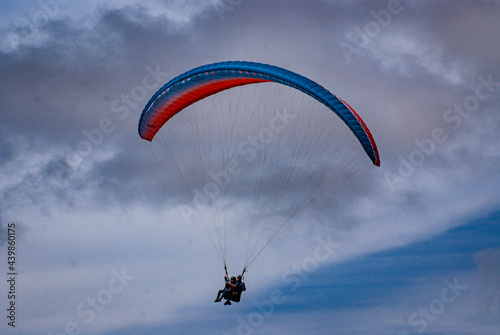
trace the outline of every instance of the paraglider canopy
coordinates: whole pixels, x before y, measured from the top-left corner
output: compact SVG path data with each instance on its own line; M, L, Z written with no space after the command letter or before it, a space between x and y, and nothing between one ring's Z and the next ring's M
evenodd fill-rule
M311 96L329 108L343 120L356 136L372 161L376 166L380 166L380 160L375 142L368 128L356 112L346 103L315 82L305 77L285 69L270 65L258 63L239 61L225 62L211 64L195 68L173 79L163 86L149 101L142 112L139 124L139 134L143 139L151 141L161 127L176 114L188 106L206 97L230 88L260 82L277 82L295 88Z

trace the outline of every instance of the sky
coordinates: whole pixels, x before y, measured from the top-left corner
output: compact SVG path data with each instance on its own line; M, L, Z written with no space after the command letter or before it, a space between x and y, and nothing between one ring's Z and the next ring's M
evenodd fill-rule
M0 305L3 312L0 333L44 335L77 334L397 334L500 334L500 82L499 1L280 1L221 0L175 1L41 1L1 1L0 19L0 261L4 279L0 281ZM185 219L186 197L168 160L136 133L140 114L151 96L170 79L197 66L228 60L254 61L279 66L308 77L349 102L370 128L378 147L382 164L315 196L264 251L245 275L247 289L240 302L228 307L212 302L223 283L224 270L200 224ZM241 193L234 211L244 207L251 194Z

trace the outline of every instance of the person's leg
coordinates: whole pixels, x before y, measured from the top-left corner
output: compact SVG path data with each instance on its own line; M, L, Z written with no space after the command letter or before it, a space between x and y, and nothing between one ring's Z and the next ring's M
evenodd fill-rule
M226 290L219 290L216 298L214 301L214 302L218 302L222 300L222 297L225 291Z

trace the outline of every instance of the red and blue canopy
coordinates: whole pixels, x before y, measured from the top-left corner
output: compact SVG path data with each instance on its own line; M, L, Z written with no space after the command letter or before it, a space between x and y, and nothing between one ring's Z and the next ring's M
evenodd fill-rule
M227 89L244 85L263 82L273 82L283 84L301 91L319 101L335 113L338 117L342 119L355 135L372 161L376 166L380 166L380 160L375 142L369 130L361 118L349 105L315 82L301 75L279 67L259 63L240 61L232 61L211 64L198 67L182 74L171 80L152 96L142 112L139 124L139 134L143 139L151 141L162 126L176 114L188 106L206 97Z

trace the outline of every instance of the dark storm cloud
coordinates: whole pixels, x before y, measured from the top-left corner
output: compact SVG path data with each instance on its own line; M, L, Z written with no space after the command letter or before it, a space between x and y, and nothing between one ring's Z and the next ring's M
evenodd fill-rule
M53 171L58 178L68 178L75 166L67 163L91 161L102 151L117 150L117 155L95 165L82 183L91 181L120 198L127 196L130 185L148 185L155 189L155 183L149 178L142 179L140 171L154 171L159 168L159 162L152 162L150 153L145 151L136 134L136 126L139 113L154 89L147 91L147 97L131 100L134 87L141 86L150 69L160 69L164 81L196 65L228 59L244 59L273 63L310 76L344 98L355 101L359 112L372 129L381 148L382 157L391 160L385 147L390 150L412 149L413 139L422 136L421 131L440 123L440 113L451 100L460 99L458 93L450 93L441 76L440 70L432 74L415 54L393 56L410 71L402 76L397 67L383 66L374 52L393 52L392 49L377 49L377 45L390 37L388 31L397 30L403 37L425 42L424 35L418 36L416 26L431 31L428 49L438 45L443 57L435 59L438 67L452 59L468 63L479 62L478 55L471 52L477 45L491 47L490 52L480 53L482 64L489 64L490 55L497 51L496 43L491 43L497 22L489 18L481 25L474 18L495 8L495 3L480 2L473 4L452 6L453 15L447 15L450 6L439 5L430 12L429 5L403 2L387 27L381 27L379 34L373 37L367 47L356 45L356 32L366 28L366 24L375 20L372 12L387 11L388 2L359 2L354 8L343 2L334 6L325 1L300 2L288 7L284 1L260 2L258 7L252 2L244 1L229 7L207 6L204 12L190 22L180 25L166 20L164 16L152 17L144 7L139 6L99 12L92 29L80 27L68 19L55 19L40 29L48 38L38 46L22 45L14 52L2 53L1 70L5 88L2 92L2 124L7 135L20 134L32 140L45 137L47 142L59 145L67 162L56 156L43 171ZM89 140L89 136L100 143L92 147L89 155L78 159L79 143ZM458 30L453 36L466 35L474 23L480 34L473 39L448 38L450 29ZM100 137L95 132L103 119L110 120L113 131ZM356 51L349 60L340 46L343 42L356 46ZM2 149L2 160L11 158L15 144L11 142ZM427 99L427 110L417 107L423 96ZM471 79L471 73L461 73L464 79ZM452 91L459 92L467 90L466 86ZM495 66L483 71L495 71ZM296 18L300 18L301 24L296 24ZM81 189L78 182L73 188ZM282 50L288 50L285 58Z
M478 71L483 72L494 71L498 75L498 70L495 65L496 57L500 51L500 47L496 41L497 32L500 28L497 16L500 4L496 1L478 1L473 3L466 1L447 1L439 3L432 7L432 12L425 5L423 9L431 15L430 25L435 35L439 38L439 42L446 51L450 60L454 57L474 61L478 67Z
M57 200L71 203L74 195L93 188L104 198L113 199L112 194L126 196L131 184L140 191L141 187L132 182L140 173L139 166L150 166L144 161L151 158L151 152L135 149L139 138L136 132L139 114L150 95L168 79L165 74L168 63L149 59L151 55L158 55L157 47L162 46L161 54L169 56L169 46L177 45L177 50L182 50L182 32L172 36L165 30L150 28L149 35L139 23L144 20L144 12L140 9L106 12L101 14L93 30L76 26L71 21L60 19L39 28L50 37L39 46L22 45L14 52L1 54L0 70L3 80L1 116L2 128L2 145L1 158L4 163L15 163L14 159L24 155L31 158L34 153L46 153L37 171L25 173L18 183L3 189L3 205L19 203L24 200L39 201L53 194ZM116 158L95 161L97 156L117 146L118 141L122 146ZM143 86L147 75L149 91L134 102L130 97L134 88ZM90 170L83 173L78 170L86 163L91 163ZM113 173L106 173L106 166L113 167ZM147 20L153 27L160 24L152 20ZM104 125L108 133L101 131L103 119ZM44 143L38 146L29 143Z

